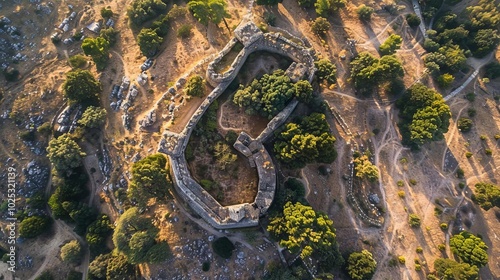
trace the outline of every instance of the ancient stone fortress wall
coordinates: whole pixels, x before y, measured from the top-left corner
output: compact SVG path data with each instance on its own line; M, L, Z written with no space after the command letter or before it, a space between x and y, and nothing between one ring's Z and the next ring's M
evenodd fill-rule
M261 215L265 214L272 203L276 189L276 175L275 168L270 155L262 143L281 125L285 122L298 103L295 99L290 102L283 111L273 118L258 138L253 139L247 134L242 132L233 146L248 158L250 165L257 168L259 180L257 194L254 202L227 206L222 206L191 177L184 154L192 132L201 118L213 101L223 93L239 72L248 56L255 51L267 51L280 54L291 58L294 62L287 74L293 76L297 74L307 77L311 82L315 71L313 52L283 37L277 33L262 33L252 21L240 25L235 31L235 36L209 65L207 69L207 80L215 88L206 98L194 114L182 132L178 134L166 131L158 147L158 151L169 155L174 185L178 194L189 204L194 211L215 228L222 229L257 226ZM227 71L221 74L215 72L216 66L239 41L244 46Z

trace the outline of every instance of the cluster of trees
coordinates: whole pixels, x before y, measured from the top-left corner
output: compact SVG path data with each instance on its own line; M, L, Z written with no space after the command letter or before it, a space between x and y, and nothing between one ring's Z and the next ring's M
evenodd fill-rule
M370 7L363 4L356 9L356 13L357 13L359 18L364 21L370 21L371 19L371 15L373 14L374 10L374 9Z
M315 74L317 74L316 75L320 81L325 81L330 84L332 84L336 83L336 72L337 70L335 64L334 64L328 59L320 59L314 63L317 70Z
M482 208L487 211L494 207L500 207L500 188L497 186L490 183L481 182L475 185L474 193L471 198L476 203Z
M47 231L51 225L52 221L49 217L45 216L37 215L33 215L35 216L28 217L22 220L19 226L19 231L20 237L29 238L33 238Z
M88 275L90 280L103 280L108 279L112 280L127 279L134 279L130 276L134 274L134 266L129 263L126 256L122 254L118 253L110 253L106 254L102 254L96 257L89 265Z
M401 36L395 34L391 34L379 47L379 51L381 55L391 55L395 53L397 49L401 47L402 40Z
M449 121L451 114L449 106L445 103L443 98L440 94L420 83L417 83L408 89L400 100L399 99L397 105L400 109L400 115L403 121L399 124L403 139L403 144L411 146L415 148L429 141L438 140L443 138L443 133L448 132Z
M358 155L358 156L354 158L355 172L356 176L362 179L366 179L370 181L371 182L376 182L379 178L379 174L378 169L370 160L369 156L367 154L363 155Z
M127 10L127 14L132 24L136 26L139 26L148 21L155 18L159 15L166 12L167 8L166 1L158 0L134 0L130 5Z
M123 213L117 222L116 228L113 234L113 242L117 251L125 256L130 264L151 263L156 263L166 260L170 255L169 245L163 241L157 241L159 229L152 225L150 218L140 215L138 208L132 207Z
M301 81L296 84L293 83L283 70L278 70L270 74L265 74L262 78L253 80L249 86L245 87L241 85L233 97L233 101L236 105L246 108L246 113L251 115L256 113L266 118L271 119L278 113L285 108L286 105L291 98L296 97L301 101L306 102L310 102L312 95L312 86L306 81Z
M227 10L227 2L224 0L192 0L188 2L188 9L198 21L204 25L208 25L209 21L217 25L223 21L229 33L232 32L231 31L227 23L226 19L231 17Z
M107 248L106 247L106 240L110 235L113 231L114 227L111 222L108 216L104 214L100 214L97 219L88 226L87 231L85 238L89 246L91 251L95 254L104 252Z
M295 203L287 202L284 207L281 214L271 219L267 229L273 236L279 240L280 245L287 248L292 253L299 254L302 259L311 257L318 261L320 269L326 272L333 268L342 265L344 261L338 249L333 221L329 219L327 215L322 213L316 212L312 207L304 205L299 202Z
M132 202L136 202L139 207L145 207L151 198L162 199L171 196L169 192L172 186L172 182L168 170L166 169L167 163L166 157L162 154L157 154L150 155L145 158L134 163L131 170L132 176L128 191L128 197Z
M475 280L479 279L479 270L477 266L471 265L467 263L460 263L451 259L439 258L434 261L434 269L436 270L435 275L440 278L435 279L441 279L451 280L460 279ZM435 278L427 278L429 279L433 279Z
M109 59L109 55L110 43L108 40L103 37L99 36L95 38L88 37L83 40L81 47L85 55L90 56L96 65L97 70L101 71L105 68Z
M350 76L354 84L354 87L359 91L363 93L371 93L376 87L385 83L394 83L404 76L404 71L400 61L393 55L384 55L379 59L366 52L362 52L355 58L354 58L350 64L351 68L351 74Z
M95 128L99 128L104 125L106 118L106 111L104 108L92 106L88 106L90 107L87 107L82 115L82 117L78 120L78 124L90 129Z
M297 123L293 122L286 124L282 132L278 135L277 140L274 145L274 150L278 159L291 168L303 168L306 164L314 162L329 163L334 161L337 155L334 145L336 139L330 132L329 126L327 122L324 114L316 113L312 113L310 116L304 117Z
M457 234L450 238L450 243L451 251L457 256L461 263L457 263L449 260L441 260L434 264L438 274L447 275L468 274L473 275L477 274L478 269L488 264L488 257L487 250L488 248L481 238L463 230L460 234ZM478 279L476 278L459 278L462 279Z
M67 133L56 138L51 139L47 148L48 157L53 167L57 173L61 175L70 175L74 169L80 167L82 163L81 161L85 154L80 147Z
M66 73L66 79L63 85L63 89L65 97L69 99L70 103L80 103L84 105L99 105L99 95L102 91L101 84L95 78L92 73L87 70L77 69Z
M314 7L316 12L319 16L326 17L342 8L346 6L346 0L297 0L300 7L307 8ZM257 5L276 5L284 0L256 0Z

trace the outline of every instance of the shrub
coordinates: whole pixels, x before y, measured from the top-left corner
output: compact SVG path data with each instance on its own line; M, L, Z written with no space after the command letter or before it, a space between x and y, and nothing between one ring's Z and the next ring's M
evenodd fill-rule
M270 12L264 12L264 19L267 24L271 26L274 26L275 24L276 19L276 15Z
M409 217L409 222L410 226L415 228L420 226L421 224L421 220L419 216L415 214L410 214Z
M452 83L453 83L455 79L454 76L448 73L446 73L439 76L438 75L437 82L439 86L440 87L444 89L450 87Z
M448 229L448 224L444 223L441 223L440 226L441 229L445 231L446 230Z
M167 19L169 20L178 18L179 17L186 16L187 12L188 12L187 8L182 6L178 6L177 4L174 4L170 10L167 15Z
M43 135L48 135L52 132L52 128L50 122L45 122L37 128L38 133L42 134Z
M398 260L399 263L404 265L406 261L404 256L400 256L399 255Z
M465 154L466 158L471 158L473 154L472 152L466 152Z
M422 253L423 252L423 248L420 246L419 245L416 249L416 253Z
M228 259L232 256L232 253L235 248L234 244L226 237L222 237L217 239L212 243L212 247L215 253L223 258Z
M412 13L406 15L406 20L409 26L413 28L419 26L421 22L421 20L416 14Z
M27 131L23 131L18 133L20 139L24 141L30 142L35 140L35 134L33 130L29 130Z
M101 12L101 17L105 19L111 18L112 17L114 13L112 11L109 7L103 7L100 12Z
M470 117L474 117L476 114L477 113L475 109L473 108L469 108L468 111L468 116Z
M369 21L371 18L371 16L374 11L374 9L363 4L359 6L356 11L360 19L365 21Z
M402 180L398 180L397 182L397 186L399 187L403 187L404 186L404 182Z
M190 37L192 35L192 31L191 33L192 26L188 24L184 24L178 29L177 33L177 37L184 39Z
M415 271L421 271L422 269L421 265L419 264L415 264Z
M468 93L463 97L466 99L471 102L474 102L475 101L475 97L476 97L474 93L472 92Z
M405 198L405 192L403 191L399 191L398 194L399 197L401 198Z
M416 185L417 183L418 182L414 179L410 179L409 182L411 185Z
M488 138L487 137L486 135L480 135L480 139L484 141Z
M473 125L473 121L471 119L463 117L462 117L458 119L457 125L461 132L466 132L470 131Z
M492 154L492 150L490 149L485 149L485 154L489 156L493 155Z
M69 58L69 63L72 68L82 68L86 66L87 62L86 58L82 55L74 55Z
M327 19L323 17L317 17L315 21L311 23L311 28L312 32L319 36L324 36L330 28L331 26Z
M196 76L191 76L188 80L186 87L186 94L190 96L193 96L200 97L204 95L204 81L202 77L198 75L194 75Z
M463 169L462 168L458 168L456 172L457 177L461 179L465 177L464 176L465 174Z
M210 263L208 262L203 262L202 266L202 270L206 272L209 271L210 267Z
M494 134L494 138L495 140L499 140L500 138L500 134L496 134L495 136Z
M332 84L336 82L336 66L330 60L326 59L321 59L317 61L315 61L315 65L316 69L317 69L316 74L319 80L323 81L327 81L328 83Z
M444 244L438 244L438 250L441 251L445 251L446 247L446 245Z

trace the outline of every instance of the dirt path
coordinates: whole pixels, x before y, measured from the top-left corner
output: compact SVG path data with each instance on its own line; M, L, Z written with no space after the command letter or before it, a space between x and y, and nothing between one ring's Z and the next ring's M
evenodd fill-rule
M457 125L453 125L452 128L449 139L447 139L446 143L446 147L443 152L442 160L441 165L441 170L444 170L445 168L445 163L446 153L449 148L450 145L456 134L458 128ZM456 124L461 115L462 111L469 105L467 104L465 104L459 111L454 121L455 123Z

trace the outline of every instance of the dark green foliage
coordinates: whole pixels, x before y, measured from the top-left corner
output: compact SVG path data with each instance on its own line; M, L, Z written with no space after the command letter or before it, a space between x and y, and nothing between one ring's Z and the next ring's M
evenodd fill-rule
M316 73L317 77L322 81L326 81L331 84L337 83L336 82L336 66L330 60L326 59L321 59L317 61L315 61L315 66L317 70Z
M81 260L82 256L82 248L80 244L77 240L72 240L61 247L60 253L61 259L65 262L75 264L79 264Z
M63 174L69 171L74 168L81 166L82 162L81 161L85 154L81 149L77 143L73 140L66 134L59 137L51 139L47 148L48 155L47 155L51 163L54 168L59 174Z
M100 12L101 13L101 17L105 19L107 19L111 18L114 14L110 7L109 6L107 7L103 7Z
M367 21L371 20L371 16L374 11L374 9L363 4L359 6L356 11L358 15L358 17L362 20Z
M466 132L470 131L473 125L473 121L471 119L463 117L462 117L458 119L457 125L461 132Z
M479 280L479 270L476 266L465 263L459 263L454 260L450 259L439 258L434 261L434 268L439 279L448 280Z
M87 242L92 252L101 252L106 247L105 242L107 237L111 234L113 230L113 226L107 216L102 213L97 219L88 226L86 235L85 236Z
M351 69L351 79L353 80L355 88L362 92L367 93L371 92L376 85L402 77L404 73L402 66L398 59L392 55L387 55L378 59L366 52L362 52L350 63Z
M113 27L107 27L109 28L104 28L100 30L100 37L104 39L109 42L109 47L113 47L116 43L117 41L117 37L119 33L119 31L114 29Z
M48 204L52 211L53 216L56 218L70 220L70 213L63 206L63 202L75 202L77 201L86 195L86 190L85 185L88 179L83 170L76 170L68 177L64 178L60 178L56 176L53 177L53 185L56 189L54 193L49 199ZM74 207L79 205L72 204L73 208Z
M409 217L409 225L412 227L416 228L420 227L421 223L421 220L419 216L415 214L410 214Z
M454 81L455 80L454 76L448 73L444 73L446 74L439 75L437 78L437 82L440 88L446 89L444 88L449 88Z
M377 263L370 252L364 249L363 251L350 254L347 262L348 266L347 268L349 276L354 280L367 280L371 279L376 269Z
M263 275L262 280L299 280L303 278L299 278L294 275L291 269L278 263L272 263L267 267L266 271L268 271Z
M237 139L238 135L235 131L231 130L229 130L226 135L225 138L226 142L230 145L233 145Z
M379 173L377 167L373 164L371 162L368 156L366 155L361 155L363 156L356 157L354 160L356 175L358 177L364 179L366 179L371 182L376 182L379 178Z
M134 274L134 267L129 263L124 255L120 254L116 256L113 256L109 259L106 272L106 280L114 280L131 279L135 279Z
M499 77L500 77L500 63L499 63L495 61L495 62L488 63L485 67L485 76L491 79L495 79Z
M327 19L323 17L317 17L311 24L311 29L313 32L314 33L319 36L324 36L330 28L331 26Z
M265 74L262 78L253 80L251 84L246 87L240 86L240 87L233 97L233 102L240 107L246 107L246 114L253 114L257 113L264 117L271 119L286 106L286 104L295 94L295 89L289 77L285 75L284 70L278 70L270 74Z
M420 17L413 13L411 13L406 15L406 20L409 26L413 28L419 26L421 22Z
M496 29L500 21L500 12L497 7L494 0L480 0L477 6L470 6L466 8L469 18L468 24L471 30L476 31L480 29Z
M208 262L203 262L202 266L202 270L205 272L209 271L210 269L210 263Z
M324 114L314 113L309 116L301 119L300 123L290 123L286 124L283 131L278 135L276 143L274 145L274 149L277 158L291 168L303 168L306 164L314 162L329 163L334 161L336 157L336 153L334 145L336 139L330 132L329 126L327 122Z
M401 45L402 41L402 40L401 36L395 34L391 34L379 47L379 51L381 55L390 55L395 53L397 49L399 49Z
M275 14L270 12L264 12L264 19L265 21L268 25L273 26L275 25L276 18L277 18Z
M86 204L82 203L68 202L63 202L62 205L65 210L69 213L70 218L74 221L75 225L74 231L78 234L82 236L84 235L87 228L96 218L96 213L94 209Z
M433 40L429 38L426 38L424 41L423 47L426 51L431 52L435 52L439 50L440 46L440 44Z
M130 263L135 264L147 262L157 262L164 261L168 256L167 252L169 252L167 244L159 243L155 240L159 230L153 226L150 219L140 215L139 211L136 207L132 207L125 212L119 219L115 230L113 234L113 242L117 250L125 255ZM155 245L164 244L160 246Z
M308 104L311 101L312 97L313 90L312 86L309 82L305 80L302 80L297 82L294 86L295 86L295 95L297 99L301 102Z
M195 75L190 77L187 82L185 90L187 95L191 96L200 97L204 96L205 90L205 83L204 79L200 76L199 75Z
M81 280L83 275L81 272L73 271L73 270L69 272L67 276L67 280Z
M179 28L177 33L177 37L185 39L186 38L190 37L192 35L191 28L192 30L192 26L188 24L185 24L180 27Z
M109 254L100 254L91 262L90 263L88 269L89 277L92 279L106 279L106 274L109 262L113 255Z
M223 20L229 32L231 32L225 18L230 18L230 15L227 10L227 4L226 0L193 0L188 3L188 8L194 16L201 23L205 25L210 21L217 25Z
M170 24L169 21L170 19L167 14L167 16L164 16L159 19L154 21L151 26L150 29L154 30L155 32L158 36L163 38L164 37L167 35L170 28Z
M475 93L474 92L470 92L466 94L464 98L468 100L470 102L474 102L476 97Z
M444 133L448 132L449 121L451 114L449 107L444 101L440 94L422 84L418 83L407 90L397 104L400 109L400 115L403 121L399 124L403 138L403 144L417 147L427 142L442 139Z
M468 232L464 231L459 234L453 236L450 240L450 246L453 253L459 257L462 262L479 267L479 268L488 264L488 257L487 250L488 248L482 239Z
M109 41L102 37L92 38L88 37L83 40L81 47L85 55L91 56L96 65L97 70L102 71L107 65L109 58L109 51L110 45Z
M98 128L105 124L106 117L106 110L103 108L91 106L88 106L82 115L81 119L77 121L79 122L77 123L87 128Z
M33 238L47 231L50 227L52 221L49 217L45 216L32 216L25 219L20 223L19 227L19 231L20 237L29 238Z
M300 6L305 8L309 8L313 6L316 1L317 0L298 0L299 7Z
M140 48L142 54L148 57L154 56L158 51L163 41L163 38L158 35L155 30L154 30L150 28L143 28L140 32L137 37L137 41Z
M290 178L284 183L283 187L278 188L272 207L273 211L277 211L281 213L285 204L289 201L293 203L299 202L303 204L303 205L307 205L307 201L305 199L305 188L301 181L294 178Z
M229 259L232 255L233 250L234 252L235 247L233 243L226 237L222 237L217 239L212 243L212 247L215 253L221 257L225 259Z
M81 70L77 69L66 73L66 79L63 85L63 90L65 95L72 103L99 104L99 95L102 91L101 85L94 77L91 72L85 70Z
M469 46L471 50L475 57L483 57L492 51L496 48L500 39L497 30L493 29L482 29L478 30Z
M86 66L87 62L86 58L84 56L80 55L74 55L69 58L69 63L72 68L83 68Z
M327 17L331 14L336 12L337 11L341 8L345 7L346 3L346 0L316 0L316 2L314 5L316 12L319 16L326 17Z
M166 4L160 0L134 0L128 8L127 10L127 14L129 18L133 25L139 26L145 22L154 18L160 14L166 12L167 8Z
M39 276L34 279L36 280L54 280L54 278L50 272L49 271L45 271L43 272L39 275Z
M464 52L458 45L448 44L439 48L437 52L433 52L425 56L424 60L426 67L430 69L433 74L440 72L443 73L450 72L448 73L453 73L461 69L465 66L466 58Z
M13 82L18 80L20 73L17 69L10 67L7 68L7 69L3 71L3 74L5 78L8 82Z
M30 208L35 209L39 209L41 210L45 208L47 201L47 200L43 191L38 191L30 197L26 199L26 204L30 206Z
M24 141L30 142L35 140L35 134L34 130L29 130L27 131L22 131L18 133L20 139Z
M153 154L133 164L131 172L132 174L132 180L129 187L128 194L129 199L137 201L138 205L142 207L146 206L149 199L153 198L162 199L170 195L169 191L172 186L172 182L166 168L167 159L161 154Z
M475 185L474 193L472 196L472 200L482 208L487 211L494 207L500 207L500 188L497 186L490 183L486 183L482 182Z
M335 231L333 225L333 221L329 219L327 215L314 211L312 207L303 205L299 203L286 202L282 214L271 219L267 229L272 234L279 240L281 246L286 247L291 253L300 253L301 258L305 259L310 256L319 261L320 268L328 268L343 264L343 259L338 250Z

